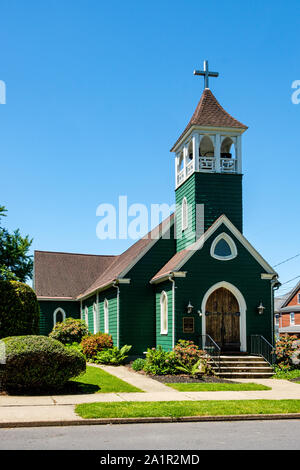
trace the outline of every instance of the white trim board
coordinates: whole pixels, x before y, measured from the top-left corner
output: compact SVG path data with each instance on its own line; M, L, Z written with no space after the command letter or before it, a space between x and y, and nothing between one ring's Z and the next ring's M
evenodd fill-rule
M224 214L218 218L206 232L193 244L187 249L187 253L185 257L180 262L176 267L175 271L180 270L193 255L194 255L195 251L199 250L203 247L204 243L208 240L223 223L228 229L244 247L252 256L263 268L268 274L278 275L274 270L267 262L255 249L242 234L232 223Z

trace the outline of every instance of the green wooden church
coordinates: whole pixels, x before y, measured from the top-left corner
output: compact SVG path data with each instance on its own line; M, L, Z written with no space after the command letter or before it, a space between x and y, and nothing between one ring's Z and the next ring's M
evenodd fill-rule
M273 344L274 332L273 309L274 290L278 285L278 275L243 235L242 172L242 136L247 127L227 113L221 106L209 88L208 77L218 75L208 71L208 63L204 62L204 71L194 73L205 77L205 87L200 100L187 126L171 149L175 157L175 185L176 211L146 236L134 244L122 254L114 256L35 251L34 268L34 286L41 309L40 334L47 335L56 323L68 317L81 318L86 321L91 332L106 332L111 334L115 345L131 344L134 355L142 355L148 348L160 345L169 351L179 339L193 340L197 344L215 344L221 352L253 352L253 338L258 338L263 342Z

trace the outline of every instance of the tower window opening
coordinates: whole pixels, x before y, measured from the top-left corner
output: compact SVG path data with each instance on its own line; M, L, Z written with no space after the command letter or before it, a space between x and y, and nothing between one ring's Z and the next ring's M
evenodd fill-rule
M214 146L212 141L210 137L208 136L204 136L201 140L199 150L199 156L202 157L214 157Z
M230 137L226 137L223 141L221 147L221 158L230 158L235 159L236 157L235 150L235 146L231 138Z

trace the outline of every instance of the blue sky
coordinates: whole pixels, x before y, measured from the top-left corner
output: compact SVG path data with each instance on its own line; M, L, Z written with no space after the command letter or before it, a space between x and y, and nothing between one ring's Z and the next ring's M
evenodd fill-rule
M32 249L102 254L117 254L129 246L132 240L99 240L96 236L96 208L101 202L116 204L119 195L127 195L129 203L174 203L174 159L169 150L190 119L203 90L203 79L192 75L194 68L202 68L204 58L220 76L210 80L211 90L229 113L249 126L243 138L244 206L244 234L272 265L300 253L299 235L300 225L298 213L300 161L299 139L300 105L291 104L292 82L300 79L299 54L300 1L201 1L187 0L119 1L85 0L41 1L3 0L1 4L0 57L0 79L6 82L8 103L0 106L0 142L1 180L0 203L6 205L8 213L5 223L9 229L20 228L21 232L34 238ZM281 283L300 275L300 257L278 267ZM282 287L281 293L294 285L295 281Z

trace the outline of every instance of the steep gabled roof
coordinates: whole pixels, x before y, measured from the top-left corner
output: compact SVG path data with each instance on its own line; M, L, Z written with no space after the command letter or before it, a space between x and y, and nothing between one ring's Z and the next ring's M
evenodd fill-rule
M111 263L115 260L116 256L102 255L93 255L43 251L34 251L34 287L37 297L41 299L59 298L68 300L75 299L79 293L88 288Z
M116 258L113 262L86 290L81 292L78 296L79 299L87 296L98 290L102 289L113 283L117 280L125 277L127 273L136 262L155 244L165 231L169 230L170 226L174 223L174 214L172 214L160 224L126 250L125 252L118 256Z
M219 103L213 94L210 89L206 88L204 91L191 119L188 124L184 131L180 136L170 151L173 151L177 144L187 132L191 128L194 126L215 127L236 128L245 130L249 128L234 118L228 113L227 113Z
M209 237L223 224L227 227L230 231L249 252L269 275L277 276L277 273L273 269L254 248L242 234L225 215L221 215L199 239L187 248L175 254L160 270L150 281L152 283L158 282L165 277L181 270L181 269L195 252L201 248Z
M280 308L282 309L286 307L293 298L300 290L300 280L296 285L287 295L283 303Z

